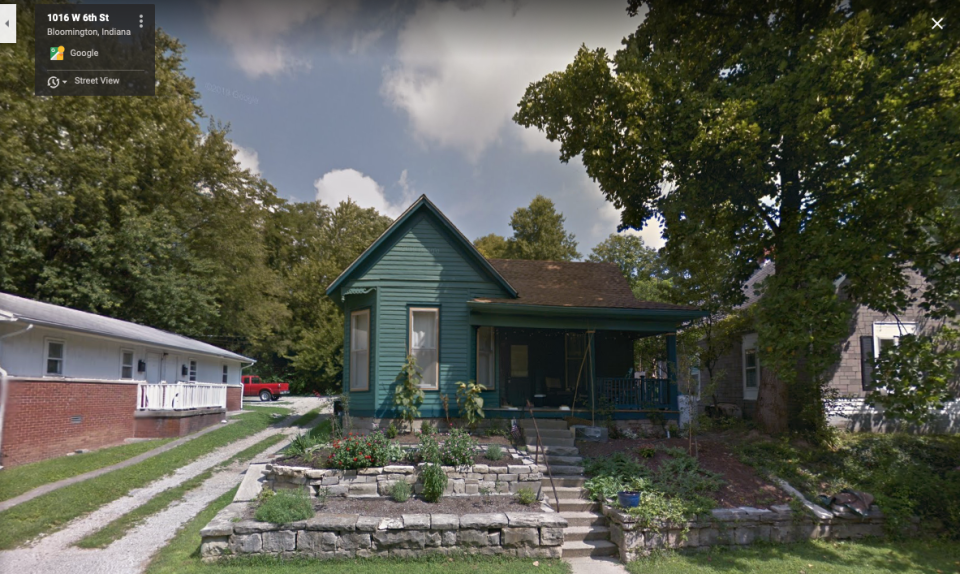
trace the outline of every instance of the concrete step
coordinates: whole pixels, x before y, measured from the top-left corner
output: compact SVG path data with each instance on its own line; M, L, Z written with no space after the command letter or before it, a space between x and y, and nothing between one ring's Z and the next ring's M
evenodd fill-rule
M610 531L609 527L603 526L579 526L577 527L567 527L564 531L564 541L604 540L609 541Z
M552 465L565 465L582 466L583 458L579 456L569 456L547 455L547 461Z
M545 439L548 438L575 438L573 433L567 429L548 429L540 428L540 436ZM526 429L525 436L529 439L536 437L536 431L532 428Z
M553 485L560 487L582 487L585 481L583 477L562 476L553 475ZM549 489L551 485L551 482L549 478L545 476L541 481L543 488Z
M556 485L556 492L558 497L561 501L565 499L575 500L579 500L583 499L587 496L584 490L578 487L573 487ZM551 498L553 497L553 491L548 481L546 485L543 485L544 492Z
M578 511L565 512L561 511L559 514L566 519L569 527L594 526L607 526L608 522L606 517L600 514L594 512Z
M544 445L542 449L527 445L528 454L532 454L535 452L539 452L548 455L573 456L579 455L579 450L574 446L556 446Z
M563 419L545 419L537 418L535 427L533 420L529 418L525 418L518 421L518 425L525 430L539 428L540 430L551 429L557 429L568 430L568 424Z
M550 473L556 478L560 476L582 476L583 471L582 467L577 466L559 465L550 464ZM540 464L538 468L542 473L547 474L547 469L546 465Z
M550 446L555 446L574 447L575 445L573 437L568 438L554 437L544 437L542 436L540 441L542 445L549 447ZM536 437L528 435L526 437L526 442L528 449L533 447L537 444Z
M618 554L619 550L618 546L608 541L600 540L572 541L567 542L565 539L562 549L563 558L606 556L610 556Z
M559 512L600 512L600 504L589 500L577 499L568 499L560 498L559 503ZM550 501L551 491L547 489L548 500Z

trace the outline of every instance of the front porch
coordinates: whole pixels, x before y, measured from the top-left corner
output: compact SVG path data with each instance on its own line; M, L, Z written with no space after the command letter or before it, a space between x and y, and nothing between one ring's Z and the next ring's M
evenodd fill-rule
M537 418L579 418L594 421L606 419L642 419L655 410L668 419L679 419L677 376L676 321L652 310L621 309L531 308L523 309L521 305L505 305L495 308L483 303L471 303L471 322L476 330L476 379L491 390L484 394L487 416L491 418L517 418L519 413L527 413L530 404ZM635 340L664 334L666 360L639 366L634 356Z

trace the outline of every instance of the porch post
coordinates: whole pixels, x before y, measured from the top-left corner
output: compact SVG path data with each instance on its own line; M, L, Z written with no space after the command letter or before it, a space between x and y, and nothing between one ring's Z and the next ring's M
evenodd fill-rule
M591 422L592 426L596 426L595 421L595 405L596 399L595 378L595 331L587 331L589 347L589 368L591 400Z
M677 348L676 333L671 333L666 335L667 359L667 367L669 391L669 402L670 406L669 410L675 411L679 410L678 401L677 376L678 363L677 360Z

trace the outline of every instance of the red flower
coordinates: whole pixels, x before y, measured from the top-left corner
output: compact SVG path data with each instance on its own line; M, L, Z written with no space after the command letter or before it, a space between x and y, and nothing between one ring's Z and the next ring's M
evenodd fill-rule
M368 455L364 458L371 459L371 457L372 456Z
M355 462L358 460L355 456L353 459L354 463Z

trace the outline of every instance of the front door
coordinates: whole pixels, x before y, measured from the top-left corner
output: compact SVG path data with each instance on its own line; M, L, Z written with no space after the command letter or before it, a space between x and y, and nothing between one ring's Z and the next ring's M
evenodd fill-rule
M526 405L527 400L532 398L530 364L530 347L526 338L513 335L502 338L500 348L500 379L502 383L501 397L505 406L513 406L523 409Z
M161 358L159 353L148 353L147 355L146 374L146 379L148 383L153 384L159 383L161 379Z

